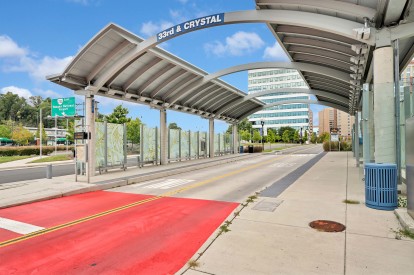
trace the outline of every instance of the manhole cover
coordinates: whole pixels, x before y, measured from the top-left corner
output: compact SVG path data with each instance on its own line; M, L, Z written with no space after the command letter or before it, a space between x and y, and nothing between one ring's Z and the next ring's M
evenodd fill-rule
M326 220L317 220L309 223L309 226L319 231L326 232L340 232L344 231L346 227L342 224L337 222Z

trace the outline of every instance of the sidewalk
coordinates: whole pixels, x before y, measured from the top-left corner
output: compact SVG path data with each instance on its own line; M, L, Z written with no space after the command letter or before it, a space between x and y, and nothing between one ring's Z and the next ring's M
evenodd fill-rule
M394 230L401 228L393 211L383 211L367 208L364 203L364 186L362 168L356 168L352 153L333 152L328 154L276 198L259 197L255 203L251 203L241 211L239 216L231 215L228 220L235 218L229 227L230 231L216 238L217 234L213 235L194 256L200 266L193 269L183 268L178 274L192 275L213 274L383 274L414 274L414 241L406 238L397 239ZM345 224L346 230L339 233L320 232L309 227L309 223L315 220L330 220ZM343 199L358 200L361 204L344 204ZM272 206L277 208L272 210Z
M0 165L0 170L4 170L16 168L33 167L41 166L45 166L48 164L53 164L57 165L64 164L72 163L75 161L71 160L59 161L49 162L35 163L31 163L32 161L37 160L41 158L45 158L49 156L45 156L39 157L41 156L35 156L29 158L18 160L2 163Z

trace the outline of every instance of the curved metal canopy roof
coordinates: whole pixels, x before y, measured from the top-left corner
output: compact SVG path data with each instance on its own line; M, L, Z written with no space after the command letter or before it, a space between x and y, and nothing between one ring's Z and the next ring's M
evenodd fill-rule
M325 91L330 93L343 95L349 98L349 113L353 114L360 102L360 92L362 83L369 83L372 79L372 72L371 63L374 46L370 41L374 35L373 31L388 27L413 22L413 8L410 0L400 0L396 1L386 0L255 0L257 10L287 11L287 12L296 11L307 13L313 13L318 21L319 17L328 16L343 19L349 22L365 23L364 29L355 29L355 39L321 30L297 25L267 23L269 28L292 62L298 62L318 65L349 75L345 83L319 72L311 72L299 69L300 73L310 89ZM400 71L402 71L414 55L414 38L409 37L399 40L400 64ZM331 102L331 100L316 94L317 99ZM366 43L361 42L361 38L366 41Z
M203 80L208 74L204 71L173 55L162 49L156 47L148 50L130 62L110 78L103 87L93 93L97 95L130 101L149 105L155 108L163 108L167 106L173 110L196 114L205 117L215 117L215 112L232 101L241 99L247 95L234 87L218 79ZM51 81L76 91L87 90L102 73L144 40L120 27L111 23L102 30L81 50L67 67L62 74L47 77ZM224 112L215 118L231 122L235 122L247 112L264 105L262 101L252 98L243 102L242 107ZM202 84L185 96L177 97L187 91L190 86L201 81L204 80Z
M257 10L225 13L223 24L258 22L266 22L269 28L290 59L290 63L274 63L262 62L240 65L210 74L155 46L161 42L154 36L144 40L116 25L110 24L98 33L76 56L62 74L47 77L51 81L77 91L87 91L93 94L146 104L156 108L169 108L175 110L228 121L234 123L255 111L267 107L264 103L218 79L227 74L250 69L282 67L296 69L304 79L309 89L308 93L314 94L319 104L334 106L353 114L360 103L361 83L369 83L372 79L372 58L374 47L379 45L379 33L389 33L389 39L399 39L400 67L401 72L414 56L414 40L412 28L414 19L414 10L410 0L391 1L387 0L255 0ZM390 28L398 24L398 28Z

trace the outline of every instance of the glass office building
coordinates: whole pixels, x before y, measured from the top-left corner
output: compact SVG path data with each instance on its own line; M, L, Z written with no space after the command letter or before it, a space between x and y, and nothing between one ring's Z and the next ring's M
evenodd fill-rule
M289 126L298 130L302 128L304 130L309 129L309 104L286 104L265 109L249 116L249 120L253 123L254 128L261 128L261 120L265 120L264 129L265 136L268 128L278 129L279 127ZM249 94L266 90L270 90L284 88L308 88L302 78L296 70L282 69L263 69L259 70L250 70L248 73L248 88ZM262 97L258 97L258 99L268 104L293 99L310 99L309 94L282 92L273 93Z

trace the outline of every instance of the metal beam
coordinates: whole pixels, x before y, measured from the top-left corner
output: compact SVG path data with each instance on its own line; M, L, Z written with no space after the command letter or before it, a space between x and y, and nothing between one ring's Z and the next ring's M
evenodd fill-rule
M344 46L349 46L360 43L352 38L350 38L339 35L310 28L291 25L279 25L273 27L277 28L274 30L279 34L283 34L291 36L300 37L310 39L316 39L322 41L327 41L340 44Z
M102 59L101 59L99 63L93 67L92 71L90 72L86 78L88 83L107 65L109 61L111 61L114 56L119 53L127 47L133 44L128 40L124 40L124 41L120 43L113 49ZM136 46L136 43L132 45Z
M283 43L289 45L297 45L305 47L321 49L339 53L350 56L354 56L356 54L355 53L349 46L345 46L342 44L335 43L308 38L296 37L286 37L283 39Z
M200 96L191 106L193 108L197 108L198 110L198 104L199 104L205 100L206 99L210 97L218 92L222 90L224 90L225 89L219 86L220 87L216 88L211 92Z
M262 91L254 93L249 94L242 98L234 101L232 103L225 106L218 110L215 114L218 116L237 105L257 97L262 97L270 94L282 92L297 93L309 94L314 95L318 95L333 99L344 103L348 103L348 97L345 97L335 94L324 91L311 89L295 88L278 88L280 89L275 89Z
M130 87L138 78L140 76L157 64L163 60L157 57L153 59L145 65L136 71L126 82L123 87L123 91L127 91Z
M185 70L181 69L180 70L176 72L165 80L152 91L150 95L151 98L154 98L162 89L173 81L180 77L181 77L187 73Z
M317 104L331 107L345 112L348 113L349 111L347 107L329 102L324 101L312 100L299 100L295 99L297 100L289 100L277 102L270 104L269 104L256 108L245 113L241 116L236 119L241 120L247 117L252 114L267 108L269 108L280 105L293 104Z
M374 19L376 15L376 10L368 7L351 3L339 1L325 0L257 0L256 4L260 6L265 5L279 5L291 7L295 7L299 6L302 7L311 8L344 14L363 19L365 17L370 19Z
M347 74L349 77L349 74L353 72L350 70L350 66L354 65L350 63L349 64L342 62L337 62L340 60L336 60L332 59L326 57L303 53L297 53L291 56L296 60L294 61L303 62L311 62L311 64L317 63L315 65L319 64L327 66L332 69L340 70Z
M253 63L250 63L239 65L218 71L218 72L205 76L205 81L218 78L226 75L238 72L257 69L276 69L281 68L286 69L290 69L307 72L311 72L332 77L332 78L346 82L349 82L350 78L349 74L335 69L327 68L323 66L306 63L300 62L257 62Z
M147 80L142 84L140 86L137 93L141 95L144 94L148 86L150 86L153 82L166 73L176 66L172 64L168 64L163 68L153 75Z
M190 73L190 74L183 79L181 80L167 91L163 96L163 100L166 101L168 97L175 93L177 91L184 87L186 87L188 83L192 83L201 77L196 75Z
M331 59L341 62L348 63L346 64L352 65L352 63L350 63L350 57L349 55L345 55L339 52L333 52L323 49L319 49L310 47L302 46L293 45L289 46L288 51L291 53L298 53L309 54L317 56L325 57Z
M403 24L402 24L394 28L391 28L389 29L391 33L391 40L404 39L409 38L414 36L414 22L411 23Z

